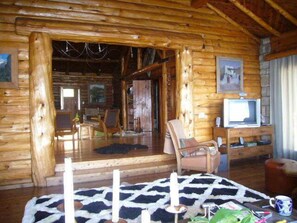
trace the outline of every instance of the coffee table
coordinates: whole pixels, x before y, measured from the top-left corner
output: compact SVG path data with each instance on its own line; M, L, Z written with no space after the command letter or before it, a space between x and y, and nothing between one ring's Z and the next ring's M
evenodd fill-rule
M274 223L278 221L285 220L287 220L287 223L297 223L297 210L295 209L293 209L292 215L288 217L282 216L280 215L276 212L274 210L269 204L269 200L265 199L266 200L261 200L256 202L250 203L245 203L244 205L250 209L256 211L261 211L266 210L271 212L272 213L272 217L268 218L267 221L269 223Z

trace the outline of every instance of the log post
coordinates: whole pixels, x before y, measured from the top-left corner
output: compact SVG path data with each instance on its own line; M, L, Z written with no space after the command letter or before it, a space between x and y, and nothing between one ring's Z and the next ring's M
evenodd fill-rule
M161 119L161 123L160 128L161 126L161 131L160 131L163 138L165 137L166 129L166 125L168 117L168 96L167 91L168 93L167 84L167 63L162 63L162 96L163 98L161 108L162 110L161 115L162 113ZM166 58L166 51L163 51L162 59Z
M179 113L177 114L179 118L183 123L184 124L185 132L187 132L188 137L192 137L194 134L194 130L193 107L193 95L192 97L193 91L193 83L192 60L192 52L189 48L185 47L183 51L180 55L180 67L179 76L177 83L178 92L180 93L179 97L180 99L180 104L178 104L179 108Z
M53 94L52 89L52 47L51 40L48 34L40 33L31 33L29 40L30 48L29 52L30 62L30 113L31 131L32 169L33 181L35 186L46 186L46 177L49 176L54 175L55 164L54 149L54 129L55 111Z

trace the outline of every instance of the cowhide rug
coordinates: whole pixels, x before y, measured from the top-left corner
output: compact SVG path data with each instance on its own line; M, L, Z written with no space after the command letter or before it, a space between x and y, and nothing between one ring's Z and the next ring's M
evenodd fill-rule
M179 190L179 197L180 203L187 206L187 211L178 215L179 219L184 219L202 214L201 205L206 202L213 202L218 205L234 199L239 202L253 202L262 199L269 199L267 195L248 188L233 181L217 176L210 174L194 174L196 175L184 176L178 176ZM151 216L151 222L174 222L174 214L168 213L166 209L170 203L170 180L167 178L145 183L140 183L133 185L121 185L120 190L120 210L119 214L120 218L124 219L129 223L136 223L141 222L141 211L146 208ZM112 188L108 187L99 187L101 188L83 189L75 190L74 199L83 203L81 209L75 211L75 218L77 223L101 223L111 219L112 199ZM63 202L63 194L52 194L42 196L38 198L34 197L26 205L23 219L23 223L43 222L54 223L64 222L64 213L58 210L57 206Z

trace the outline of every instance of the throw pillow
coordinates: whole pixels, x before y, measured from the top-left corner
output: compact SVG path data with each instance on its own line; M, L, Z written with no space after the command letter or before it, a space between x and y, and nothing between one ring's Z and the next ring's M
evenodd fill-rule
M195 138L181 138L180 141L180 147L183 148L189 147L193 147L198 145L198 143Z
M195 138L181 138L180 141L180 146L181 150L183 148L190 147L194 147L198 145L198 143ZM182 156L186 157L190 155L189 154L187 151L183 151L181 152Z

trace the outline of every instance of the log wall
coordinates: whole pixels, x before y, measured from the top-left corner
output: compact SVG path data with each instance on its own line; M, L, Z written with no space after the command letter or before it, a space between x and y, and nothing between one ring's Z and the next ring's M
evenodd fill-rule
M1 0L0 5L0 47L10 47L18 49L18 75L19 87L15 89L0 89L0 185L32 183L31 170L32 166L31 159L32 146L30 142L31 133L29 115L30 108L29 101L29 44L28 37L33 32L47 32L52 40L84 41L145 47L151 47L175 50L182 53L186 46L191 52L191 77L190 82L192 99L191 104L192 109L187 109L190 113L186 115L188 121L193 123L185 123L191 128L190 132L199 140L204 140L212 138L212 128L214 124L215 117L222 115L222 104L223 98L238 98L238 94L216 94L216 56L238 57L243 59L244 67L244 90L249 98L260 97L261 93L258 53L259 55L259 43L249 37L208 8L195 9L190 7L189 1L178 0L170 1L146 0L116 0L112 1L102 0L63 0L57 1ZM177 89L176 99L187 100L179 95L180 89ZM202 119L198 117L198 113L206 113L206 118ZM178 76L177 81L183 84L183 76ZM177 61L181 58L177 54ZM177 101L177 105L184 104ZM176 110L181 112L180 107Z
M113 77L110 75L106 75L98 77L96 74L89 74L73 73L67 74L60 72L53 72L53 90L55 102L55 107L60 109L60 87L64 86L69 87L80 88L81 103L82 101L81 110L81 115L84 114L84 108L95 108L99 107L100 112L104 113L105 109L110 108L114 105L114 95L116 91L118 96L119 95L120 88L113 88ZM89 84L93 84L95 83L104 84L105 88L105 95L106 99L105 103L97 104L89 104Z

